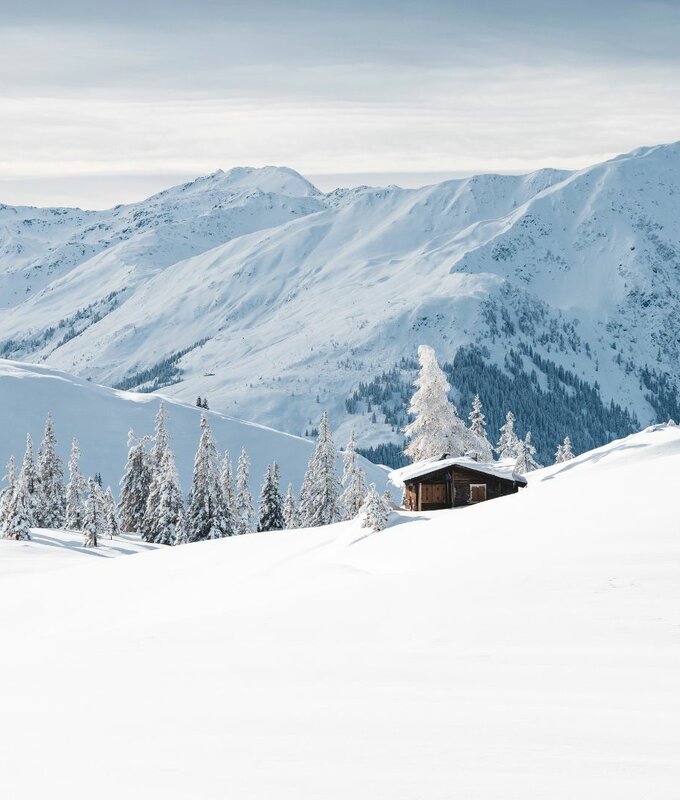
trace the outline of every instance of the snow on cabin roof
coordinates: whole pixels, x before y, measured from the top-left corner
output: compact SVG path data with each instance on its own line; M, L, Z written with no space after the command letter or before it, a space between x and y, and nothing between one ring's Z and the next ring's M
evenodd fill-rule
M398 488L403 488L405 482L449 467L456 466L526 485L527 481L524 477L515 471L515 460L506 460L494 462L479 462L467 457L443 457L423 460L390 472L388 477L390 482Z

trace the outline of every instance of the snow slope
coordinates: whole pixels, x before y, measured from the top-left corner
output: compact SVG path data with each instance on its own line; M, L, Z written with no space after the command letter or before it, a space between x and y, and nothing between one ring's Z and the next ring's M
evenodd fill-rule
M77 436L81 446L81 469L86 476L101 473L104 487L110 484L116 493L127 455L127 432L132 427L138 436L153 434L154 418L161 399L158 395L140 394L117 391L41 366L0 360L0 462L3 466L12 453L20 464L24 452L26 433L31 433L36 453L41 439L45 418L50 410L53 414L61 458L67 464L72 436ZM210 410L209 418L219 450L229 449L234 464L245 445L251 459L250 483L252 492L257 500L266 464L276 461L280 466L283 491L291 481L298 492L315 442L258 425L231 418ZM166 398L169 428L183 488L189 490L195 452L198 444L200 412L196 407ZM382 468L363 460L368 477L382 489L386 484L386 472ZM341 471L341 455L337 467Z
M4 794L17 800L61 794L75 800L86 797L291 799L488 800L572 800L576 798L673 800L680 784L680 546L674 490L680 465L680 428L664 427L644 432L531 476L530 486L518 494L462 510L396 515L387 531L371 535L352 522L315 530L248 536L161 550L130 559L94 560L71 570L20 576L0 583L0 619L5 657L0 660L0 783Z
M452 359L461 344L486 346L491 362L502 366L511 348L527 347L599 389L603 402L618 401L645 422L675 414L666 400L675 396L672 386L658 409L649 404L664 390L644 383L644 366L677 382L680 351L680 143L642 149L575 173L544 170L525 176L482 175L412 190L365 187L322 195L296 173L284 169L234 170L172 189L135 206L119 207L80 224L67 242L87 251L74 267L65 255L53 279L41 265L54 257L43 249L28 268L27 256L11 249L27 241L22 218L51 219L43 244L54 239L57 222L86 212L1 209L13 222L0 263L13 288L0 288L0 300L12 307L0 320L0 346L7 356L41 361L111 386L180 353L167 392L186 400L207 394L214 408L301 434L318 414L316 396L336 420L345 415L344 401L353 390L426 343L435 346L442 361ZM346 419L343 437L351 425L360 425L362 443L396 437L389 424L367 417Z
M156 550L164 546L145 542L135 534L124 533L110 539L108 537L100 538L98 548L84 548L83 543L83 532L74 531L43 529L31 529L31 540L18 542L0 538L0 580L4 581L15 576L76 566L94 559L106 559Z

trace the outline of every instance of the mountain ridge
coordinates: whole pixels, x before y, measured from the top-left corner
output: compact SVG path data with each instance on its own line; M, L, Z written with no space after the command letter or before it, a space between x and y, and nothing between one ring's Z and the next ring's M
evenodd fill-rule
M301 434L314 426L320 404L328 406L343 428L357 427L364 445L399 440L398 425L373 417L366 404L358 414L346 413L346 400L360 385L414 354L418 343L433 344L443 361L453 362L460 347L481 346L489 363L508 372L507 359L523 350L527 375L537 369L529 352L593 386L603 406L615 401L644 423L672 413L680 350L680 214L680 143L643 148L576 172L546 169L519 176L483 174L413 189L361 187L322 194L294 170L275 167L221 171L160 193L117 214L135 225L132 232L15 303L0 319L0 350L5 357L36 360L113 385L135 385L133 376L154 373L160 380L136 384L143 390L166 384L164 391L185 399L208 393L214 407ZM8 257L1 258L0 276L21 273ZM538 369L537 385L547 385L549 374ZM173 369L165 376L162 367L170 359ZM454 377L454 398L461 394Z

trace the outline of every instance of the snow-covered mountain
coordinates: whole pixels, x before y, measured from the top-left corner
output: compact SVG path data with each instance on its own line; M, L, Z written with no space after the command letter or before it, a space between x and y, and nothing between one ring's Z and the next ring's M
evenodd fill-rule
M354 522L302 531L254 534L113 559L72 554L73 568L57 570L40 563L53 557L51 543L0 541L0 597L2 724L0 728L0 786L14 800L67 795L70 800L121 798L288 800L538 799L672 800L680 782L680 541L675 490L680 466L680 428L665 427L637 434L572 461L531 475L529 487L520 493L464 509L395 515L387 530L373 535ZM621 486L652 486L654 502L621 503Z
M507 403L514 402L521 429L531 427L544 459L567 433L582 450L650 421L678 414L676 383L680 375L680 148L680 143L642 149L578 172L544 170L525 176L482 175L413 190L365 187L322 195L294 171L277 168L223 172L168 191L139 204L101 212L1 208L2 231L0 348L7 357L40 361L110 385L147 389L166 385L164 391L184 400L207 394L213 408L301 434L317 425L320 408L328 407L336 423L358 427L363 444L397 439L403 415L403 383L411 380L417 344L430 343L449 366L458 399L464 406L478 388L496 428Z
M88 477L100 472L104 485L111 485L116 494L127 456L127 433L132 428L138 436L151 435L161 396L117 391L46 367L0 360L0 463L3 467L11 453L20 463L25 447L26 434L30 432L36 447L41 440L44 421L49 411L53 414L61 459L67 464L72 436L76 436L80 442L82 471ZM283 489L290 481L298 492L314 445L312 441L277 431L262 425L240 421L210 410L209 421L220 450L228 449L233 460L237 459L242 447L246 448L251 459L250 486L253 496L258 497L266 465L275 460L280 466ZM166 397L168 425L183 487L187 492L190 486L199 433L200 409ZM369 479L382 489L387 484L387 474L382 468L363 460ZM342 467L339 454L338 471Z

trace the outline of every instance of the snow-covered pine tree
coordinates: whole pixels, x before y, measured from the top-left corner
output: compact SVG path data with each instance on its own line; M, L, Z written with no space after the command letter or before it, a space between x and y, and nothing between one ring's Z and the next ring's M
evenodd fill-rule
M7 506L0 535L5 538L20 540L29 540L33 514L32 504L33 500L26 483L24 470L22 469L14 484L14 490Z
M66 501L65 496L63 465L56 451L56 437L54 431L53 419L50 411L47 417L43 438L37 461L36 473L39 490L36 506L36 525L45 528L60 528L64 525L65 505Z
M105 532L109 539L111 539L119 534L119 528L115 501L113 496L111 487L109 486L104 494L104 500L105 506L104 510L105 516Z
M174 457L171 450L169 434L167 428L167 414L164 403L161 402L155 418L155 428L152 447L149 457L149 465L151 478L144 516L143 528L141 532L142 538L148 542L155 542L164 537L160 515L161 493L167 489L168 480L172 480L172 476L167 476L165 470L169 469L178 485ZM173 517L173 528L176 523L176 513ZM169 451L171 458L165 458Z
M168 445L163 454L159 469L162 478L159 484L158 501L158 507L157 512L154 516L155 528L155 537L153 541L158 544L171 545L175 543L184 509L184 500L180 486L174 456L171 449Z
M369 528L376 532L383 530L386 526L389 514L389 509L383 499L378 493L374 484L372 483L361 509L362 518L361 527Z
M297 504L292 484L289 484L286 496L284 502L283 512L285 528L290 530L299 528L299 521Z
M40 499L39 492L39 485L33 457L33 445L30 433L26 439L26 448L20 474L20 479L23 486L23 490L28 497L28 503L27 507L30 518L30 525L34 526Z
M120 529L125 532L142 532L144 528L144 520L148 498L151 479L151 472L145 447L145 437L138 440L134 436L134 431L130 430L128 437L128 456L125 470L120 482L121 489L118 509Z
M356 450L356 440L354 431L352 431L349 441L343 455L343 474L341 482L344 490L340 498L340 503L343 519L354 519L359 512L366 496L366 476L364 470L360 467Z
M239 535L252 532L254 525L254 514L253 499L249 489L249 477L250 459L244 447L241 452L237 466L236 481L236 494L234 514L235 526L235 533Z
M266 469L260 497L258 527L259 532L267 531L282 530L285 526L283 514L283 503L278 484L278 467L275 462L273 465L268 465Z
M473 400L472 407L468 417L470 421L469 429L472 441L471 445L473 452L473 457L480 462L489 462L493 460L493 448L488 438L486 430L486 423L480 396L476 394Z
M229 452L225 451L222 463L220 479L220 483L224 513L226 519L228 523L228 529L232 536L237 529L235 514L235 509L236 501L231 462Z
M333 439L327 412L324 411L320 423L317 444L304 478L300 493L300 523L302 527L313 527L331 524L340 520L339 482L336 470L337 451Z
M512 411L507 411L505 423L500 429L500 436L495 449L499 459L517 459L520 455L520 442L514 430L515 418Z
M518 473L525 474L542 467L535 459L536 449L533 445L531 439L531 432L527 432L524 440L520 440L518 445L516 466L515 468Z
M66 488L66 495L65 528L69 530L80 530L82 526L82 521L84 514L84 507L87 484L79 468L80 450L78 440L74 437L72 441L71 452L68 465L69 471L69 481Z
M571 441L569 436L565 436L563 443L559 445L555 454L555 464L568 461L574 458Z
M174 538L173 545L187 544L188 542L186 524L185 525L186 515L184 510L180 509L180 510L176 527L174 534Z
M184 523L187 543L229 536L228 521L225 516L219 478L218 455L206 413L201 418L201 434L194 462L194 469L189 506L186 513Z
M85 511L82 528L84 537L83 544L84 547L97 547L99 538L103 536L106 530L106 518L105 509L106 501L101 488L95 479L90 478L88 481L88 495L85 505Z
M0 532L2 531L5 518L6 518L11 500L15 491L17 478L16 473L16 465L14 456L10 456L6 469L6 473L3 480L6 484L0 493Z
M448 394L451 387L437 362L433 348L422 344L418 350L421 371L415 381L417 389L412 397L408 412L416 418L404 427L404 431L408 444L403 452L414 462L429 458L438 458L445 455L456 456L463 456L470 450L471 438L468 430L458 415L455 407L449 399Z

